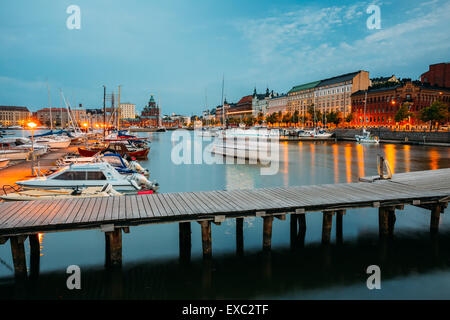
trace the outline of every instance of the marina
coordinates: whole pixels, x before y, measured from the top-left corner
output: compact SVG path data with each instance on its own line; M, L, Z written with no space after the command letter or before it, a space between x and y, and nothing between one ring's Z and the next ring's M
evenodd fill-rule
M112 300L112 308L95 308L102 313L118 309L115 300L142 300L143 311L174 318L290 318L306 305L305 300L318 300L321 308L335 314L341 310L326 307L326 300L336 300L346 316L352 309L343 300L450 299L450 98L449 28L450 2L444 0L330 3L325 1L267 1L133 2L27 3L19 1L2 3L2 62L0 102L0 301L19 300Z

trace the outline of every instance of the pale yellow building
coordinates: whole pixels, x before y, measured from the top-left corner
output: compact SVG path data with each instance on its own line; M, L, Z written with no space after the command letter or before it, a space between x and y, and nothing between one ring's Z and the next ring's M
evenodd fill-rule
M9 126L24 125L26 121L30 120L31 114L27 107L13 106L0 106L0 124L3 126Z
M135 114L135 104L129 103L121 103L120 106L120 118L123 119L135 119L136 115Z

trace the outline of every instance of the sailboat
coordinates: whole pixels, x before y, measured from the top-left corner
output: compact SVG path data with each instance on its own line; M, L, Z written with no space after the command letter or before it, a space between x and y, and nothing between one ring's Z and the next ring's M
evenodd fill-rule
M380 142L379 141L378 137L371 136L370 132L366 131L366 114L367 94L367 90L365 93L364 113L364 125L363 130L361 135L355 135L355 138L358 143L373 143L377 144Z

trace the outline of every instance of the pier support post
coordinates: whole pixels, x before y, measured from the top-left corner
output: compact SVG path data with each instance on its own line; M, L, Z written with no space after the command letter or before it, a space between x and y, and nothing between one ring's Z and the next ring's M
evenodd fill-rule
M344 210L338 210L336 213L336 243L338 244L342 244L343 242L343 215L344 215L346 211Z
M206 220L207 221L202 221L200 222L201 226L202 238L203 258L211 258L212 254L212 250L211 229L211 222Z
M244 245L243 228L244 218L236 218L236 251L239 256L243 255L244 249Z
M388 235L389 231L389 217L388 208L384 207L380 207L379 210L379 235L382 237Z
M323 216L322 235L322 244L329 244L330 242L331 236L332 220L333 212L323 212Z
M292 213L291 215L290 213L290 240L291 248L295 248L296 246L297 239L298 233L298 215Z
M112 231L105 232L105 265L108 267L121 267L122 263L122 230L119 228Z
M13 261L15 274L16 278L26 278L27 274L26 258L25 253L24 242L25 238L22 236L15 236L10 238L10 242Z
M386 210L388 210L388 233L390 237L392 237L394 233L394 229L396 220L395 207L390 207Z
M29 234L30 254L30 277L32 278L36 278L39 276L40 264L40 250L39 235L37 234L31 234L30 236Z
M271 249L272 231L273 216L264 216L263 219L263 249L264 251L268 251Z
M435 234L437 233L439 229L440 216L441 210L441 206L438 204L436 204L431 207L430 232L433 234Z
M189 222L183 222L179 223L179 252L180 260L184 262L188 262L190 260L191 254L191 223Z

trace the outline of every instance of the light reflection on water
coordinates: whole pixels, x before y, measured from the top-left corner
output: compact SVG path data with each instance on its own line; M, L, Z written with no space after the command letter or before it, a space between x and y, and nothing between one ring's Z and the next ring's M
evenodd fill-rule
M223 271L214 273L215 294L195 285L202 276L200 228L196 223L192 223L192 266L188 268L178 265L178 224L153 225L131 228L131 233L123 236L124 276L133 288L121 293L120 298L169 298L236 297L253 298L257 297L284 298L321 297L336 298L334 287L349 288L362 279L354 279L355 275L364 271L367 262L378 259L377 235L378 218L376 209L348 210L344 218L344 248L339 249L331 262L349 267L348 271L340 267L334 272L335 278L321 280L322 252L320 245L322 219L320 214L308 214L304 253L289 253L289 221L274 220L273 233L272 272L276 271L284 273L282 281L288 288L284 291L275 286L275 281L262 288L257 274L264 271L263 266L268 260L261 260L262 223L260 218L246 219L244 226L244 238L245 258L234 258L235 245L234 220L228 220L220 226L213 225L213 253L216 269ZM170 132L164 133L142 133L151 137L152 145L149 160L141 162L143 166L150 169L151 177L160 183L160 192L249 189L271 187L350 182L357 182L359 177L377 174L377 155L382 154L389 162L392 170L396 173L449 167L449 148L393 144L361 145L350 142L285 142L280 145L280 160L278 173L272 176L260 176L260 165L241 164L237 165L208 165L204 164L174 165L170 160L171 149ZM41 278L44 284L47 280L46 297L55 298L54 293L62 285L48 280L56 274L64 281L65 269L69 264L78 264L84 270L93 270L85 272L87 279L105 279L86 282L95 287L96 292L107 290L113 275L103 271L104 255L104 238L102 232L94 230L46 234L39 237L41 248ZM411 240L416 246L418 254L428 254L426 232L429 226L429 212L423 209L407 206L397 217L396 237L401 255L392 261L391 275L395 280L399 275L395 266L407 261L412 269L420 267L419 261L407 256L412 253L407 248ZM11 289L8 280L2 286L2 279L8 279L12 276L10 248L9 244L0 246L0 297L6 296ZM430 261L424 272L440 267L449 278L448 266L445 262L450 251L440 250L435 264ZM254 277L239 277L228 285L226 280L234 274L224 268L245 275L256 273ZM403 274L399 285L415 286L415 278ZM441 234L450 230L448 220L444 214L441 220ZM290 276L302 285L288 286ZM151 283L150 289L138 288L142 283ZM400 297L392 292L378 297ZM346 290L348 297L360 298L358 293L353 295ZM304 268L305 274L300 273L293 266ZM442 296L450 298L446 289ZM93 294L86 297L103 298ZM63 296L70 297L70 293L64 292ZM154 285L168 287L164 290ZM337 281L340 276L345 282Z

